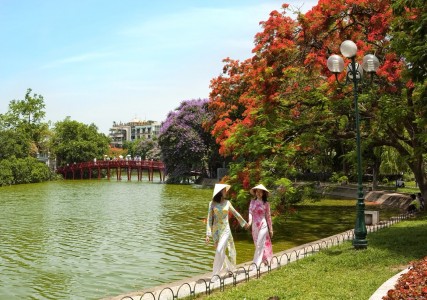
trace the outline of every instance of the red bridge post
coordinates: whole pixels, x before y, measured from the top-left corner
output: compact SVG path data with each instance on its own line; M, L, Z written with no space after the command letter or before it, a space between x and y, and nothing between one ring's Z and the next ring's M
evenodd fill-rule
M96 169L98 173L97 179L101 179L102 170L106 170L107 174L107 179L110 180L112 169L116 171L116 177L117 181L122 180L122 169L126 170L128 182L132 180L132 171L136 169L138 181L142 181L143 174L146 169L149 181L154 181L154 172L159 170L160 181L165 181L165 176L164 172L165 170L163 162L148 160L143 161L137 160L130 160L126 161L122 160L114 160L110 161L105 160L95 162L93 161L77 163L73 163L63 167L58 168L56 172L63 175L64 179L71 179L67 174L71 173L72 179L76 179L76 171L80 172L80 179L84 179L84 175L87 170L88 173L87 178L92 179L92 172Z

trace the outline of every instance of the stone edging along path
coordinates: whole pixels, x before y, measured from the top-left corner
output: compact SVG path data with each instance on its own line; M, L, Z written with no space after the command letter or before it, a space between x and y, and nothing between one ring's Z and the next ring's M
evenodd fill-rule
M201 293L209 294L214 290L218 290L223 291L226 285L236 285L241 282L246 282L253 278L258 278L264 273L268 273L275 269L292 262L317 253L320 251L353 239L354 234L353 229L342 233L313 242L301 245L275 254L268 265L262 265L258 269L250 262L239 264L234 272L223 274L214 281L211 281L211 273L209 273L185 279L171 283L139 291L113 297L102 299L105 300L171 300L194 296ZM406 213L372 226L367 226L368 233L378 231L379 229L386 228L409 217ZM381 289L374 294L380 298L386 294L379 297Z
M369 299L370 300L381 300L385 295L386 297L387 293L390 289L394 289L394 286L402 275L406 273L411 269L407 268L396 274L379 287Z

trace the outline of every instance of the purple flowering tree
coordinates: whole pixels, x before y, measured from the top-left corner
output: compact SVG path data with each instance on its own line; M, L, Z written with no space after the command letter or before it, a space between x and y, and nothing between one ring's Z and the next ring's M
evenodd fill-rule
M197 175L200 177L205 176L209 176L209 172L213 158L218 155L217 147L212 136L203 129L203 123L207 121L209 117L206 109L207 107L208 99L184 100L177 109L169 113L166 119L162 124L158 141L162 155L162 160L165 164L169 183L179 183L186 182L191 177Z

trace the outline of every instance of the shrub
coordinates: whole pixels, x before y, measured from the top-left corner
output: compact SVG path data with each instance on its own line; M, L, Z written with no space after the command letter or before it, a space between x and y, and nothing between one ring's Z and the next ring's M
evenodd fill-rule
M51 178L51 172L46 164L43 163L32 157L22 158L18 158L12 157L8 159L0 160L0 186L10 185L15 184L20 184L33 183L47 181Z
M395 286L395 288L388 291L386 296L383 297L384 300L412 299L427 299L427 256L422 259L423 260L411 262L412 267L409 271L401 276Z
M348 182L348 177L342 174L341 174L334 172L330 178L330 181L336 183L343 184L347 184Z
M315 192L315 183L295 184L287 178L279 178L275 183L276 189L272 193L270 199L272 211L279 212L285 215L285 218L297 213L294 207L294 205L303 201L304 200L309 200L314 201L319 200L320 195Z
M0 160L0 186L4 186L11 185L13 182L13 178L12 165L10 161L8 160Z

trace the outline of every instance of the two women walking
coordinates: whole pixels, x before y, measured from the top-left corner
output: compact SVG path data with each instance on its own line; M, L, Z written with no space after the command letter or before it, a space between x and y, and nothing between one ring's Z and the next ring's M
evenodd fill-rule
M269 204L267 200L269 192L262 184L258 185L250 190L251 194L256 197L250 202L249 211L249 220L247 223L243 218L226 198L227 193L231 185L223 184L215 184L212 201L210 200L207 220L206 243L210 242L212 236L215 248L215 258L214 258L212 279L215 280L224 268L228 273L234 271L236 263L236 252L233 238L229 224L229 212L234 215L242 227L249 228L252 224L252 234L255 246L255 251L253 261L258 268L262 262L268 263L272 256L272 245L271 240L273 233L270 210ZM228 257L226 254L226 248L228 251Z

